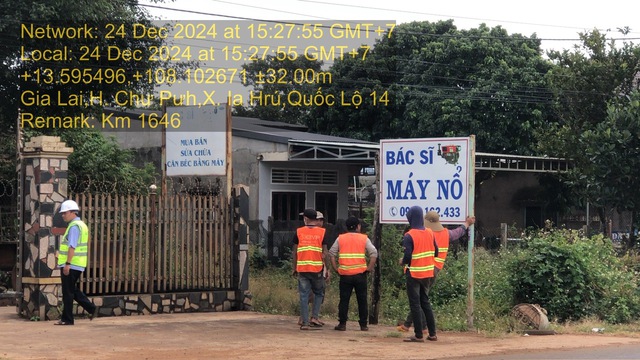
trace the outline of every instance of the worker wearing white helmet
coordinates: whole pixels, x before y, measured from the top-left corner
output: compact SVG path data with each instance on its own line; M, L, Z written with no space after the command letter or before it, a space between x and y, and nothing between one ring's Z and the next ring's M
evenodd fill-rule
M68 223L67 229L60 243L57 263L59 268L61 268L61 275L63 302L63 312L60 320L55 325L74 325L73 306L74 299L88 314L91 321L97 313L97 308L78 287L77 283L82 273L87 266L89 237L88 228L78 215L79 211L79 206L74 200L66 200L61 204L60 213L64 221Z

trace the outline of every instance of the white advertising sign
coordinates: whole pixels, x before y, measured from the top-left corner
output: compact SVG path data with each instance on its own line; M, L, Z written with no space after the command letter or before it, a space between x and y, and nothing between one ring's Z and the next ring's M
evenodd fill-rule
M469 211L468 199L470 162L470 138L427 138L425 139L397 139L380 141L380 223L407 223L406 214L411 206L421 206L425 212L433 210L439 212L441 224L463 223Z
M180 122L180 127L166 130L166 152L165 163L167 176L206 175L225 175L226 171L226 107L222 106L204 106L168 107L166 111L170 119L176 118L174 114L179 114Z

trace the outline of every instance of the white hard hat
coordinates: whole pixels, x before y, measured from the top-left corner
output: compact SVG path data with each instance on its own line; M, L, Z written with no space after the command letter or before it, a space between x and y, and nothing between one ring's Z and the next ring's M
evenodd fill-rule
M65 200L61 205L59 213L60 212L61 213L69 211L79 211L79 209L78 205L75 201L71 200Z

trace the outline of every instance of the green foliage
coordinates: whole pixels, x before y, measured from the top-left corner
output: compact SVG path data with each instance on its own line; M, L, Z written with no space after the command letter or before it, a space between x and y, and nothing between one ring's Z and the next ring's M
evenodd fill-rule
M22 113L29 113L35 116L62 116L79 117L99 114L103 106L112 104L117 91L130 91L137 94L152 94L155 85L142 78L136 79L132 76L135 70L141 73L167 66L167 61L136 61L134 66L131 61L122 58L107 60L107 52L110 46L123 50L140 49L142 59L149 59L150 47L162 45L164 40L160 38L144 37L134 37L131 31L126 31L126 35L107 37L106 33L114 29L108 25L125 24L125 29L131 29L133 24L142 24L148 28L156 27L147 11L134 0L102 0L79 2L59 0L34 0L16 1L0 0L0 38L4 39L0 50L0 88L5 95L4 100L0 104L0 122L4 135L0 140L2 153L10 156L0 158L0 177L9 179L15 177L15 144L16 120L20 106ZM96 140L96 134L87 135L92 144L82 145L81 141L69 141L80 152L72 156L70 167L75 171L87 171L73 174L81 177L106 173L107 180L115 179L131 185L131 178L143 177L148 170L137 171L127 163L130 159L125 151L116 151L110 143ZM27 71L33 74L37 70L43 72L59 69L50 62L21 60L21 55L44 49L49 50L63 50L74 55L64 62L64 67L70 69L122 69L130 81L123 83L104 81L93 81L90 85L83 82L61 82L57 74L50 82L27 80L18 76ZM21 36L22 24L26 26L91 28L93 37L61 38L51 36L30 38ZM21 94L28 91L52 98L50 106L32 106L21 103ZM67 129L42 129L37 132L29 132L25 123L25 141L34 135L57 135L66 138L77 138L77 134L66 134L74 131ZM80 95L87 106L58 106L57 100ZM103 104L93 104L89 99L92 93L101 95ZM93 52L84 60L79 59L81 54L86 54L88 49L98 49L99 54ZM172 67L183 69L194 64L189 63L172 63ZM115 176L124 176L123 180ZM90 160L92 152L95 157Z
M475 271L474 275L476 320L478 328L496 332L496 322L506 325L509 311L513 305L513 292L509 277L508 259L514 256L510 253L500 254L493 254L478 248L475 253ZM430 297L432 305L437 317L438 328L445 330L466 330L467 322L466 312L468 275L468 258L465 251L457 256L450 254L447 258L446 265L439 275ZM400 243L405 227L394 225L382 225L382 245L380 258L382 277L381 282L380 321L390 323L405 319L409 310L408 300L406 294L406 280L398 261L402 255Z
M297 282L295 278L291 276L291 272L284 269L272 267L268 267L262 270L257 270L252 272L252 278L250 282L250 290L253 296L253 306L257 311L274 314L280 314L293 315L298 314L299 303L299 299L297 291Z
M510 315L513 306L522 302L539 304L548 311L550 320L556 319L568 323L572 320L588 320L595 317L610 324L627 323L637 319L640 312L640 281L634 269L640 268L638 257L626 256L621 259L616 257L610 242L600 236L586 238L573 231L553 230L534 234L528 238L523 247L494 253L476 247L474 258L474 327L486 333L505 333L517 327ZM467 289L468 259L466 251L456 255L450 254L443 269L439 275L430 297L436 317L438 330L467 331ZM409 310L405 287L405 280L398 262L401 253L400 240L404 229L395 225L382 225L383 234L380 260L382 275L379 322L389 324L404 320ZM290 276L291 268L286 266L282 268L266 267L252 272L250 286L254 299L255 310L297 316L299 305L295 279ZM324 317L337 317L338 279L335 275L326 291L322 312ZM354 302L350 307L349 319L357 319Z
M576 231L560 230L554 230L544 233L538 233L527 239L525 248L519 251L510 264L512 286L516 302L537 303L546 309L551 317L562 321L575 320L595 315L611 323L627 322L636 317L640 306L640 298L638 294L638 284L633 273L627 272L616 257L610 242L599 236L589 238L581 237Z
M318 89L318 84L300 82L300 72L302 68L315 74L321 74L322 61L310 60L305 57L301 56L292 61L283 61L272 55L268 55L264 59L260 59L247 64L243 64L242 68L246 71L246 79L245 86L252 87L255 94L260 93L278 98L287 99L288 94L293 91L299 92L300 96L312 97ZM252 106L238 106L234 108L236 116L242 116L253 117L273 121L281 121L296 124L304 124L309 112L307 106L286 106L288 102L284 100L279 104L256 104Z
M640 210L640 179L637 172L640 167L640 91L633 91L627 101L609 106L606 119L592 127L584 130L578 139L580 145L584 147L584 153L582 159L584 163L579 170L573 173L573 182L577 185L589 184L585 195L592 199L595 204L602 206L616 207L620 210Z
M149 185L153 183L156 175L152 164L147 163L144 168L137 168L132 164L133 154L128 150L121 149L113 138L106 139L100 132L92 130L68 130L62 133L61 139L69 146L74 148L74 152L69 156L69 172L76 176L70 178L70 188L76 192L91 191L95 190L93 181L97 183L99 187L110 183L109 191L114 190L119 193L146 193Z
M12 284L11 277L11 273L4 271L0 271L0 288L9 289L11 288L11 282Z
M474 302L475 318L474 325L479 329L490 331L496 331L496 322L504 323L507 316L513 304L512 286L509 280L509 269L506 264L512 255L510 252L493 254L479 247L474 254ZM458 257L448 256L444 268L439 274L431 293L431 300L433 308L437 315L438 327L447 330L465 330L467 325L466 311L468 280L468 253L462 253Z
M365 98L375 91L379 95L385 93L389 102L376 106L366 101L360 108L323 106L313 109L313 121L308 124L313 131L374 141L384 138L411 137L466 136L476 133L477 147L480 151L529 154L534 148L533 129L543 126L550 117L551 92L547 91L544 76L552 65L541 57L540 40L516 34L509 35L502 27L489 28L483 24L478 29L458 30L452 20L435 22L414 22L397 25L391 37L384 36L377 42L364 61L348 58L336 60L331 70L337 80L323 90L338 96L344 92L349 99L357 90Z
M548 84L555 94L555 111L560 122L538 129L539 148L544 154L571 159L573 168L565 174L565 180L571 187L575 198L599 207L601 217L609 216L608 210L614 208L637 211L640 207L640 185L638 181L640 130L640 114L638 100L637 74L640 68L640 46L627 41L617 45L612 39L609 43L604 35L596 29L579 35L583 42L572 51L552 52L548 55L555 65L547 75Z
M16 178L16 166L17 162L16 149L16 141L15 134L4 134L0 136L0 179L7 180Z
M132 91L145 93L153 90L154 85L139 79L124 84L92 83L89 89L85 83L64 83L52 82L48 84L31 81L21 81L18 75L27 70L31 71L52 66L46 62L20 60L20 53L29 54L32 50L57 49L64 47L74 54L83 54L83 47L94 49L97 45L100 50L100 58L91 57L86 61L80 60L78 55L71 57L64 63L67 68L108 67L126 69L129 75L134 70L143 71L163 66L164 62L144 61L137 61L134 69L129 61L123 59L106 61L108 46L115 46L121 49L143 49L142 57L148 60L150 52L149 47L162 45L162 39L146 37L134 38L130 32L125 37L115 36L109 39L105 34L110 30L106 24L124 23L129 29L135 22L149 27L153 26L148 13L137 5L137 1L123 0L103 0L79 3L60 0L45 1L41 0L27 0L18 2L3 0L0 3L0 35L3 40L3 45L0 49L1 66L0 77L4 90L10 95L0 106L0 123L13 130L20 99L19 93L28 90L37 91L41 94L49 94L56 100L61 93L63 99L69 94L79 94L85 90L102 91L104 101L110 101L118 90ZM94 27L92 40L81 37L77 39L57 39L53 37L38 38L20 37L22 24L39 26ZM87 113L87 109L77 106L32 106L26 108L22 105L23 110L39 115L77 115L81 113Z
M249 246L249 264L250 270L255 271L263 270L268 267L269 263L267 259L266 255L259 246L253 244Z
M400 293L404 293L405 279L403 269L399 262L403 255L403 250L401 243L404 233L404 226L394 225L382 225L381 246L379 257L381 272L384 274L383 281L392 288L393 295Z
M401 241L404 233L404 226L396 225L382 225L381 246L379 250L379 257L381 276L381 284L380 317L386 319L390 322L394 322L405 318L409 309L406 293L406 282L403 269L399 262L403 255L403 250L401 245Z

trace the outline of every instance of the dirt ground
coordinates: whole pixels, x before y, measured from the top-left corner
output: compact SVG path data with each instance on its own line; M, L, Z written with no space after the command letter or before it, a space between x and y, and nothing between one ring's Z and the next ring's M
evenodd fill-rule
M1 307L0 312L0 359L247 359L406 359L410 359L407 355L416 348L422 348L421 359L459 358L474 355L487 355L520 351L531 351L551 349L565 349L640 343L640 338L617 337L604 334L582 335L523 336L515 335L499 338L488 338L472 333L440 332L438 342L405 343L401 340L409 334L396 332L395 327L371 325L368 332L360 331L357 322L349 323L346 332L333 331L334 321L325 318L326 325L320 330L301 331L296 324L297 318L251 312L198 313L98 318L93 321L78 318L75 326L54 326L53 321L32 322L18 317L14 307Z

